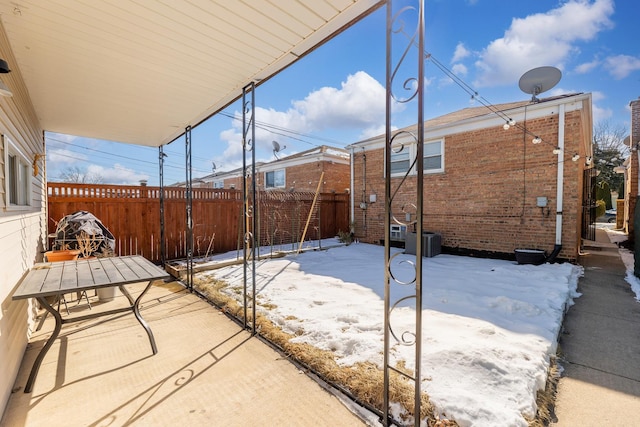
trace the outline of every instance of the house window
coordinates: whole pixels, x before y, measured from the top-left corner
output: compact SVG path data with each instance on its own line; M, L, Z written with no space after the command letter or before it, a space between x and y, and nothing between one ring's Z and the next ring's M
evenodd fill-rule
M424 144L423 153L423 171L429 173L442 172L444 171L442 159L443 159L443 145L442 141L437 141L433 142L429 142Z
M271 171L265 173L265 188L285 188L285 172L284 168L279 170Z
M391 175L395 177L404 176L409 170L411 175L416 175L415 167L412 167L412 163L416 157L417 153L417 145L415 144L406 145L398 152L391 152ZM444 171L444 152L443 148L444 144L443 140L425 142L423 148L423 171L426 173L436 173Z
M214 181L213 184L213 188L216 189L223 189L224 187L224 181Z
M4 135L5 171L5 183L6 207L14 207L27 206L31 205L30 194L31 179L30 170L30 164L25 155Z
M410 168L411 156L409 147L403 147L402 151L396 152L392 151L391 158L391 175L401 174L405 174Z

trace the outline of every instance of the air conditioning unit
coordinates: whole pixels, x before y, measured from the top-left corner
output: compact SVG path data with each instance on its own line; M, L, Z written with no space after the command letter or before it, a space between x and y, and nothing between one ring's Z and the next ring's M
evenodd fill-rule
M390 226L390 240L400 241L404 241L405 240L406 232L406 226L404 225L395 224Z
M433 257L441 253L441 247L442 237L440 233L423 232L421 249L423 257ZM417 249L417 233L409 233L406 235L405 254L411 254L416 255Z

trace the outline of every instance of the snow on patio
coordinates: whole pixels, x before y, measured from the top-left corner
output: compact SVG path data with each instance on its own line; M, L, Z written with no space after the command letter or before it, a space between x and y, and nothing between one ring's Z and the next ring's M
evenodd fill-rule
M544 388L550 358L554 356L564 311L579 294L575 291L583 268L569 264L519 265L514 262L446 255L423 259L423 320L422 389L427 392L439 413L458 422L462 426L528 426L524 416L535 417L536 391ZM335 352L338 363L345 365L368 361L382 366L384 303L384 247L366 244L354 244L289 255L283 258L258 261L256 269L257 301L268 309L259 308L270 320L292 334L305 332L293 339ZM243 286L243 266L235 265L203 273L225 281L230 285L225 291L239 299L237 290ZM415 308L407 304L394 309L390 324L397 336L414 329ZM392 249L398 256L394 258L392 271L397 279L404 281L412 277L414 256L401 254ZM392 365L403 359L412 370L415 347L395 344ZM392 304L407 293L408 286L392 284Z

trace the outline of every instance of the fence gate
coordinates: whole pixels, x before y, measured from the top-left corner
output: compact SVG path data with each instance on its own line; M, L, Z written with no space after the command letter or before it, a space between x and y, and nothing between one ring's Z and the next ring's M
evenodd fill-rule
M581 238L588 240L595 240L596 200L595 189L597 170L594 168L584 170L583 174L583 198L582 217Z

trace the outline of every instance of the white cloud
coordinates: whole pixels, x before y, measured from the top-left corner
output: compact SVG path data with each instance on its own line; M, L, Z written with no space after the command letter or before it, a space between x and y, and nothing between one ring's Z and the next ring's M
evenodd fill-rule
M467 49L466 48L462 42L459 42L456 47L453 57L451 61L453 63L458 62L467 57L472 53Z
M468 70L466 66L460 63L459 63L452 65L452 70L455 75L460 76L466 76L468 72Z
M140 180L149 180L149 175L147 174L139 173L131 169L117 163L110 167L107 168L96 164L92 164L87 167L87 174L102 177L104 182L115 184L130 185L138 185Z
M528 69L550 64L562 68L565 62L577 49L574 43L593 39L600 32L613 26L610 18L614 10L613 0L597 0L592 3L584 0L571 0L548 12L531 15L525 18L514 18L510 27L502 38L494 40L482 51L480 60L475 63L481 73L475 85L482 86L493 86L514 83Z
M593 118L593 123L597 123L609 118L613 117L613 111L609 108L602 108L594 102L592 106Z
M256 143L257 149L267 153L272 151L271 144L273 140L286 144L286 138L279 129L284 129L303 134L308 134L330 129L359 130L363 137L378 135L385 121L385 87L365 72L360 71L347 77L340 88L324 87L310 93L304 99L292 101L292 108L285 111L255 107L256 125ZM240 113L236 113L237 120L232 120L232 127L220 133L220 139L228 144L222 156L214 160L221 170L230 170L241 165L242 157L242 126ZM402 110L402 106L394 105L394 111ZM430 80L425 80L425 85L429 84Z
M593 123L598 123L609 118L613 117L613 111L609 108L603 108L599 106L599 101L603 101L606 99L606 95L599 91L592 91L592 107Z
M635 71L640 70L640 58L627 55L617 55L608 57L605 62L605 66L613 77L617 79L622 79L626 77L630 74Z
M60 165L66 165L75 163L79 161L83 161L88 159L88 157L73 151L65 149L50 149L47 153L47 161L49 166Z
M349 75L346 82L342 83L341 88L325 87L311 93L303 100L293 102L295 114L305 119L309 130L318 130L330 128L349 128L368 127L375 124L384 119L385 109L385 88L365 72L360 71L353 75Z
M602 63L600 61L596 59L595 60L588 62L580 64L579 65L575 67L574 71L579 74L585 74L591 71Z

